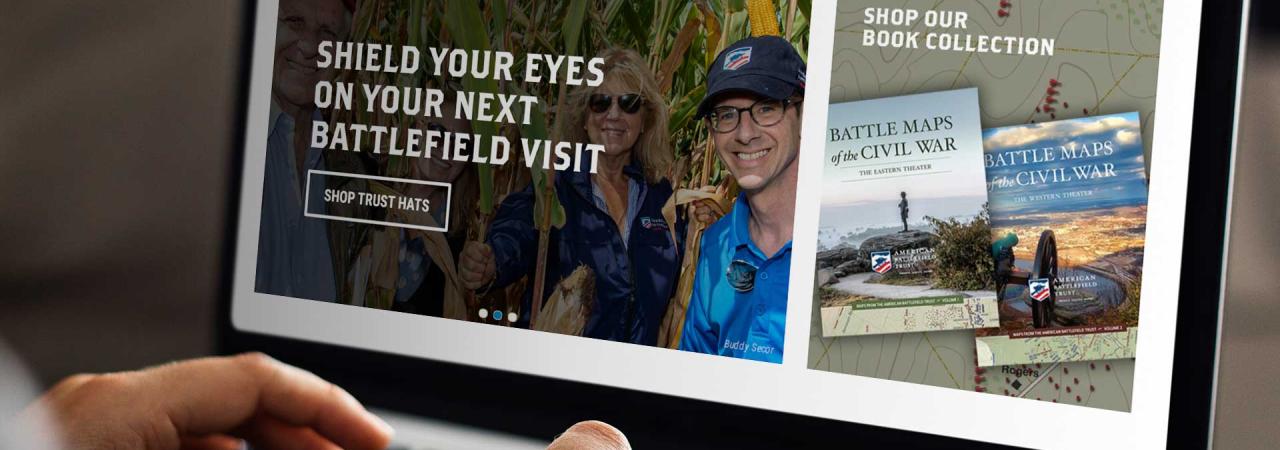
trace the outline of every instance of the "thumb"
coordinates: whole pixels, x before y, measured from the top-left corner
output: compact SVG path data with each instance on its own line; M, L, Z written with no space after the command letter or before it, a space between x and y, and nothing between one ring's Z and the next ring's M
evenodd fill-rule
M546 449L551 450L630 450L631 446L623 433L616 428L603 422L592 420L576 423L554 440Z

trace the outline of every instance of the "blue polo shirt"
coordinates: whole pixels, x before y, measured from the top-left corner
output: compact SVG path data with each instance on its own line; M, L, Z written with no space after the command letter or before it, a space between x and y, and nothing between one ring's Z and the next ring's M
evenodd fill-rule
M790 240L773 255L765 255L751 240L748 225L750 207L744 195L740 194L731 212L708 228L703 237L694 285L679 348L683 350L777 363L782 362L791 251ZM734 287L731 277L735 278L740 289Z

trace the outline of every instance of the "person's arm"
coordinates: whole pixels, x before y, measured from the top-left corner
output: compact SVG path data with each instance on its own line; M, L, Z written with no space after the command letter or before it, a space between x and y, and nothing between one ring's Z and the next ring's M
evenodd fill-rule
M96 375L76 375L59 383L41 397L28 411L46 410L61 430L63 443L69 448L132 448L165 449L191 448L240 449L240 437L255 445L268 448L381 449L388 446L393 432L387 424L364 409L359 402L342 389L306 371L280 363L262 354L253 353L230 357L202 358L138 371Z
M459 273L462 283L466 288L482 292L507 285L530 272L537 252L538 232L533 222L534 200L531 185L519 192L508 195L499 206L486 234L485 243L470 241L466 243L459 257Z
M538 231L534 223L535 202L531 185L522 190L507 196L501 204L491 224L486 241L492 250L496 272L491 287L503 287L528 274L533 266L537 251Z

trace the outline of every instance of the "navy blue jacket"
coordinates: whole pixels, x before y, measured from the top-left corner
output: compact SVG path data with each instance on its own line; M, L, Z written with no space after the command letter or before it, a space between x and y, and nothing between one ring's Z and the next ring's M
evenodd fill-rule
M593 269L596 277L595 303L583 334L588 337L655 346L660 325L677 284L683 253L684 219L677 219L675 241L662 212L663 206L672 195L672 186L666 179L654 184L646 183L640 170L634 164L624 168L624 173L640 186L638 207L626 247L620 231L607 212L595 205L589 173L559 172L556 177L556 193L566 213L566 225L550 232L544 299L553 291L555 286L581 264ZM502 288L527 275L531 278L535 275L538 234L533 221L534 206L532 185L522 191L509 195L499 207L487 236L487 242L493 249L497 272L492 288ZM531 311L532 282L523 299L523 311ZM527 328L528 313L523 313L518 324Z

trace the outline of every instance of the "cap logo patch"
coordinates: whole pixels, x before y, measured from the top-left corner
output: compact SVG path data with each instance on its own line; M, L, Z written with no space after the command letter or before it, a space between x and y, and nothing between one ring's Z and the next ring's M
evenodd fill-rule
M729 52L726 56L723 66L723 70L736 70L744 66L749 63L751 58L752 48L748 46L736 49Z

